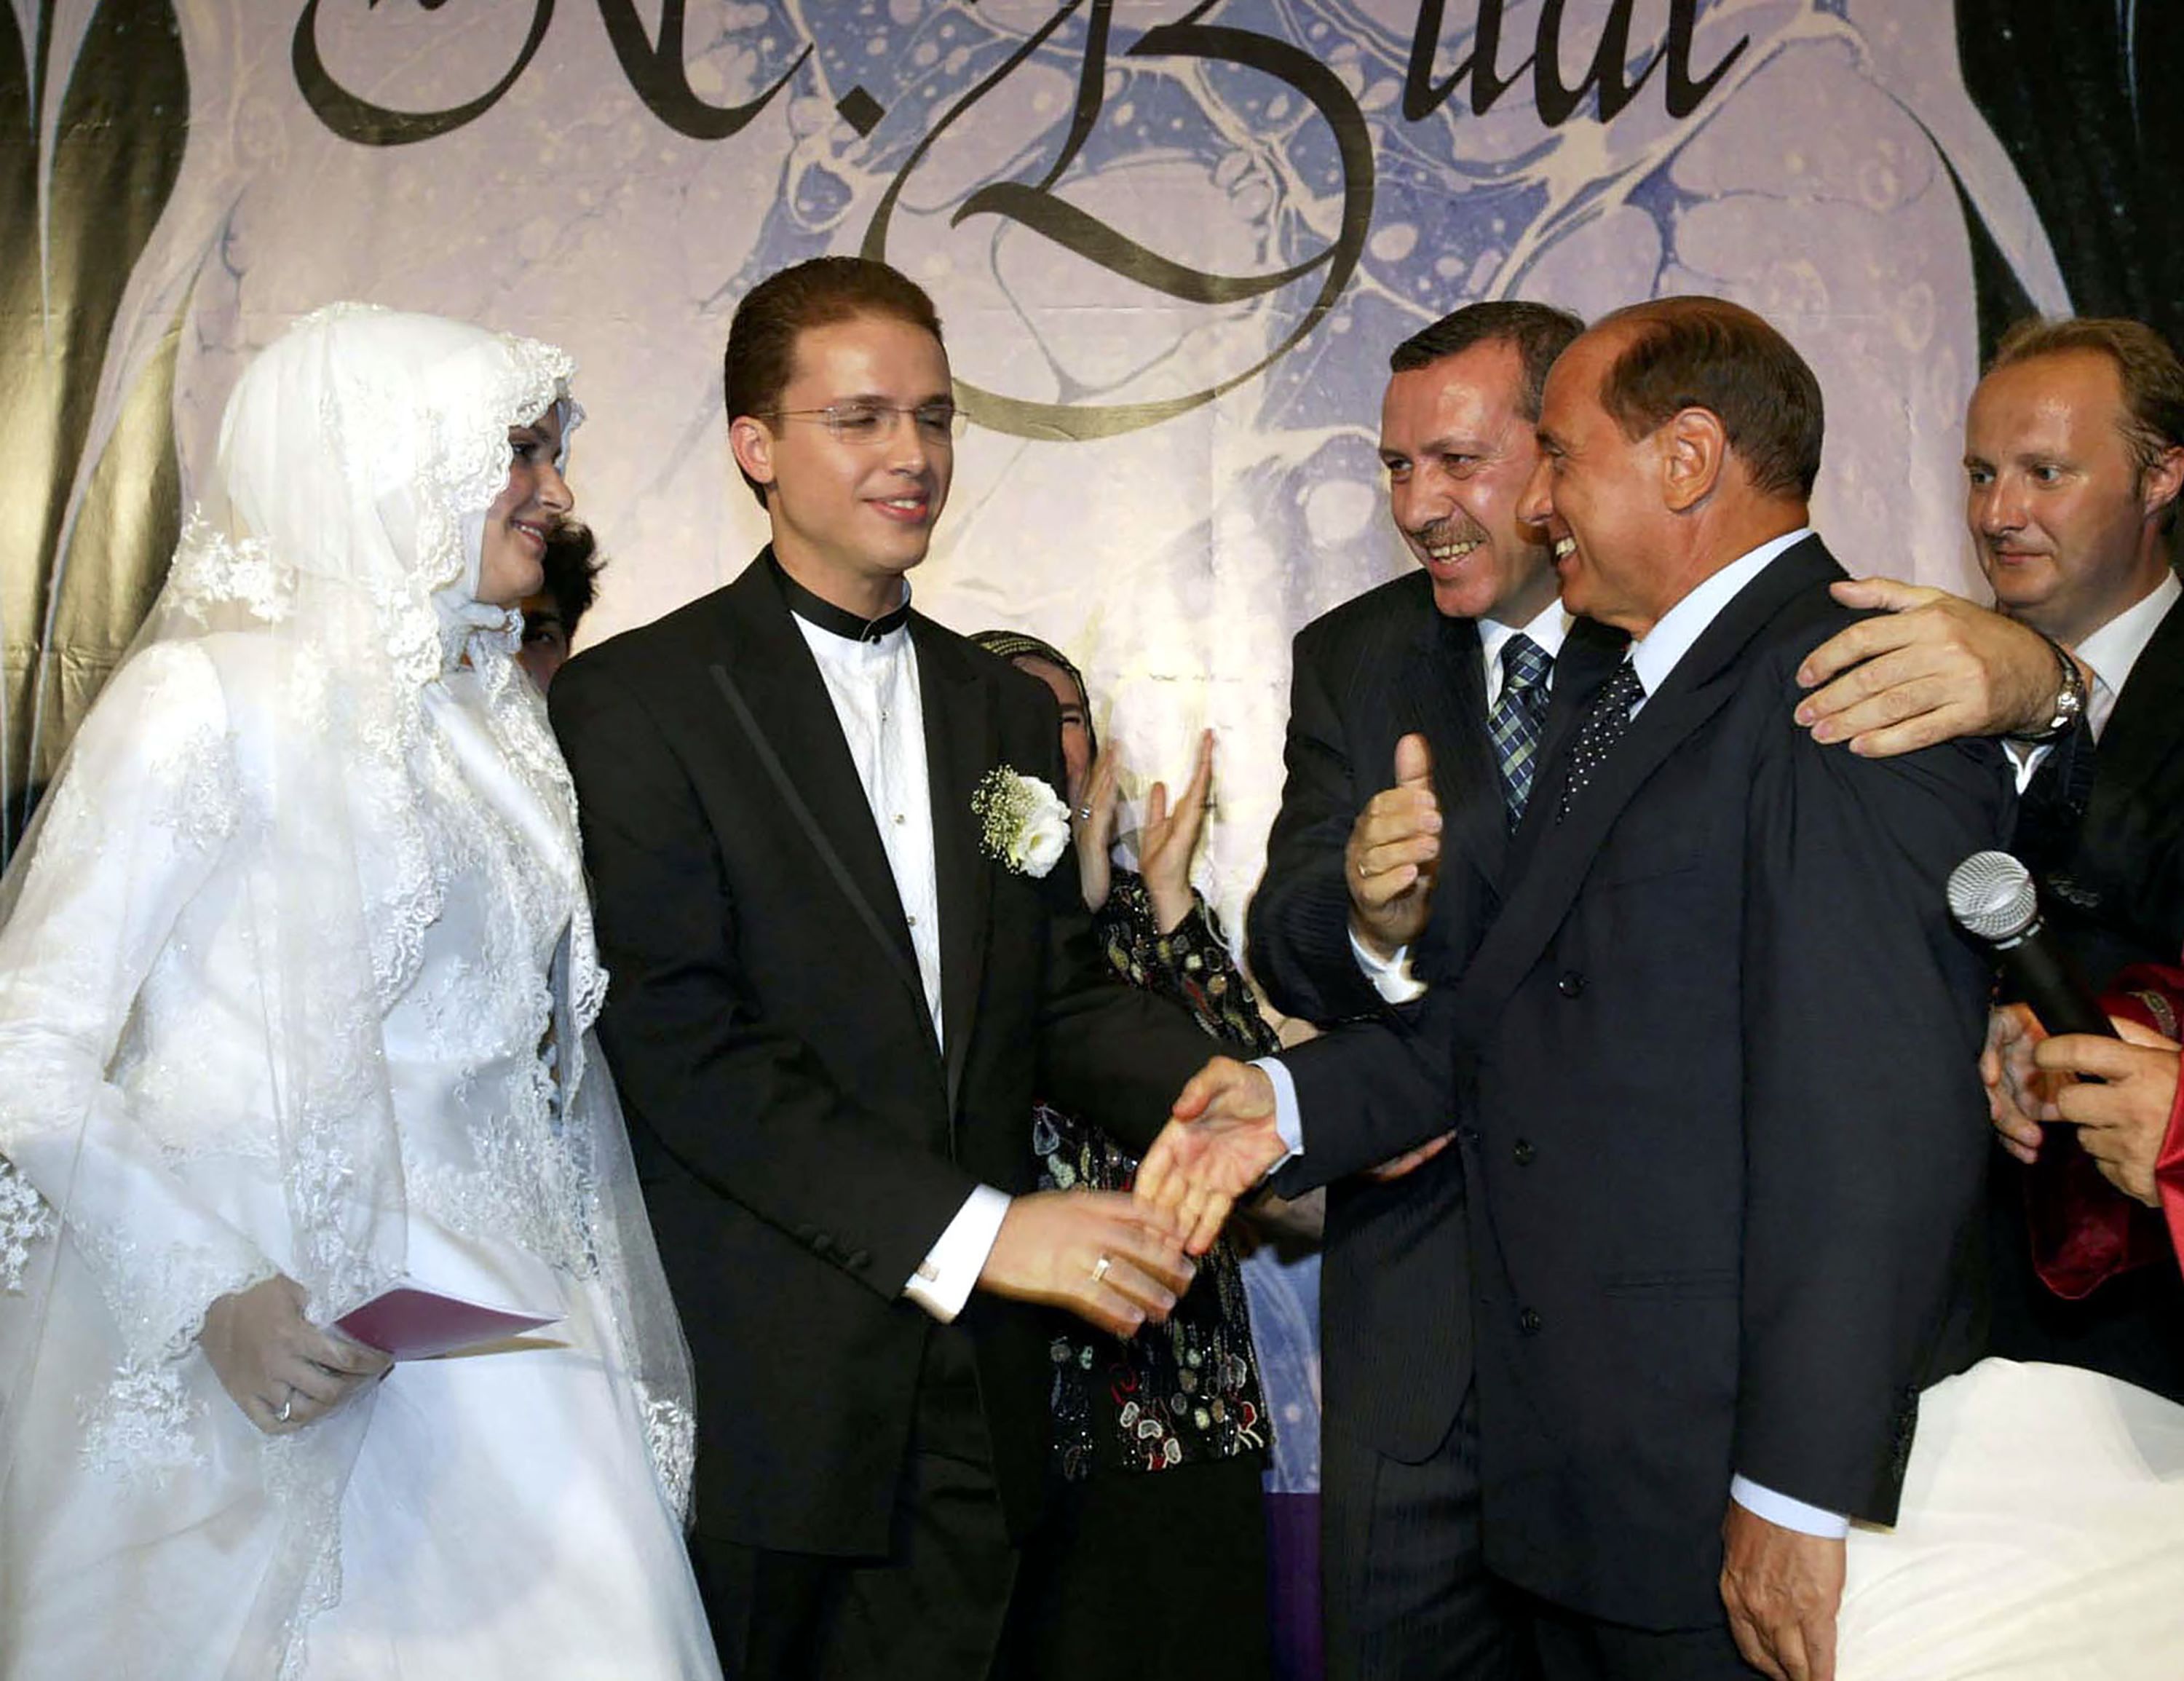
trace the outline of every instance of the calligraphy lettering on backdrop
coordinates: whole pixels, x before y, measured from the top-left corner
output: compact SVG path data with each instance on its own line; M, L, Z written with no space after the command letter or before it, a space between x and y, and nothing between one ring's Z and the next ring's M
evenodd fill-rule
M1299 344L1334 307L1354 274L1371 226L1375 171L1368 125L1351 91L1332 68L1303 48L1267 34L1207 21L1220 0L1203 0L1175 19L1145 29L1120 56L1230 64L1278 80L1306 101L1334 136L1340 167L1342 213L1326 248L1273 272L1246 276L1213 273L1162 253L1072 203L1055 190L1097 124L1106 97L1114 0L1063 0L1051 17L955 103L921 137L883 194L861 243L865 256L887 259L891 225L905 187L938 141L1083 14L1084 31L1070 126L1051 164L1038 181L997 181L972 189L954 210L950 226L984 217L1015 224L1093 265L1178 301L1206 304L1245 303L1321 273L1319 287L1293 326L1266 356L1201 389L1149 401L1115 404L1032 401L958 381L960 399L973 420L997 431L1029 438L1090 439L1138 431L1200 407L1251 379ZM1694 75L1692 58L1699 0L1671 0L1663 46L1630 74L1634 0L1612 0L1578 81L1564 82L1565 39L1567 0L1542 0L1529 57L1502 68L1507 0L1478 0L1468 54L1439 82L1433 72L1446 19L1446 0L1421 0L1402 92L1401 115L1413 124L1429 118L1463 88L1473 115L1485 115L1529 72L1532 107L1546 129L1568 124L1591 94L1603 124L1625 110L1659 72L1665 112L1679 121L1691 116L1751 43L1741 36L1704 73ZM693 89L684 65L685 0L661 0L657 36L649 35L632 0L597 0L608 36L632 92L657 119L677 133L705 142L733 137L762 112L812 56L809 44L758 97L737 105L711 105ZM552 22L554 0L535 0L530 30L507 73L477 97L440 111L402 111L365 100L341 86L320 53L317 32L321 0L306 0L291 50L297 86L313 112L335 134L359 144L389 148L430 140L476 121L510 92L536 56ZM446 0L415 0L424 11L437 11Z

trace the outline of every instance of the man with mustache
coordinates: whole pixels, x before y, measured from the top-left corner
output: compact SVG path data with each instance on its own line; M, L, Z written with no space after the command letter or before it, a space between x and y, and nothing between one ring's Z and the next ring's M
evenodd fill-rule
M1720 299L1685 297L1620 309L1573 343L1548 376L1537 436L1544 459L1519 512L1549 526L1565 606L1630 632L1630 653L1548 738L1507 899L1454 988L1431 989L1419 1021L1334 1033L1284 1058L1301 1104L1283 1104L1259 1069L1216 1062L1195 1081L1140 1170L1139 1194L1206 1237L1223 1202L1301 1138L1311 1159L1318 1094L1346 1092L1357 1116L1321 1146L1327 1172L1417 1146L1438 1127L1400 1067L1455 1069L1470 1209L1486 1561L1535 1597L1539 1656L1551 1681L1743 1676L1830 1681L1849 1519L1892 1520L1922 1389L1971 1357L1964 1273L1981 1160L1974 1062L1986 989L1981 958L1948 924L1940 889L1950 866L1999 835L2009 801L1998 754L1986 743L1952 743L1901 762L1873 762L1812 743L1791 719L1794 673L1847 615L1826 592L1842 575L1806 522L1822 437L1819 382L1794 349L1756 314ZM1855 1052L1862 1076L1846 1101L1840 1071Z
M1571 621L1560 605L1542 532L1516 515L1537 456L1532 432L1546 369L1582 326L1568 313L1530 302L1490 302L1461 309L1400 344L1392 354L1379 437L1393 518L1419 569L1340 605L1296 637L1284 793L1248 926L1254 971L1280 1009L1324 1025L1351 1016L1389 1017L1424 985L1455 982L1498 905L1508 835L1530 789L1533 758L1563 669L1604 670L1620 639ZM1312 1135L1275 1187L1288 1196L1329 1185L1323 1280L1323 1583L1330 1676L1492 1678L1516 1673L1518 1642L1505 1598L1488 1583L1481 1563L1462 1172L1456 1153L1429 1147L1405 1174L1329 1176L1321 1172L1350 1116L1338 1093L1311 1105Z

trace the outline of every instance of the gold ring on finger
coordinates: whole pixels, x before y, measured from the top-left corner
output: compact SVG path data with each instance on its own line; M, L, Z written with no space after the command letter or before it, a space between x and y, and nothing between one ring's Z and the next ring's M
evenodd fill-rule
M1089 1274L1092 1282L1095 1284L1103 1283L1112 1266L1112 1257L1104 1253L1100 1255Z
M276 1421L284 1423L291 1421L295 1392L292 1387L274 1415Z

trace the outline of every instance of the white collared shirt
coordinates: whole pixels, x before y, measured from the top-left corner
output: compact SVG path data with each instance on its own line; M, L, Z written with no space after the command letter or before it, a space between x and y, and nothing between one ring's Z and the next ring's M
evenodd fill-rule
M1663 614L1643 637L1632 640L1628 657L1648 698L1657 693L1681 660L1727 605L1758 577L1774 559L1814 533L1809 526L1802 526L1759 545L1700 582ZM1644 709L1643 697L1632 709L1633 718Z
M1556 597L1529 624L1513 627L1486 616L1474 621L1479 635L1485 682L1485 706L1489 715L1499 700L1505 677L1502 660L1502 650L1510 639L1520 632L1530 638L1552 660L1557 660L1574 618ZM1547 679L1551 693L1555 679L1555 668L1551 667Z
M2137 661L2164 615L2184 593L2175 572L2165 571L2159 582L2148 595L2084 637L2071 652L2093 673L2086 699L2085 723L2097 743ZM2055 743L2031 743L2004 738L2018 792L2023 794Z
M937 1044L944 1046L937 869L918 660L905 624L868 641L836 634L791 613L823 679L880 837L908 926ZM982 1184L975 1188L905 1287L905 1294L942 1323L959 1314L990 1252L1011 1201L1006 1192Z
M944 1045L936 864L918 664L906 625L899 626L875 640L851 640L792 614L827 686L887 857L909 929L936 1038Z
M2163 619L2184 595L2184 587L2173 571L2164 571L2159 583L2148 595L2083 638L2072 652L2093 674L2086 719L2096 741L2099 740L2136 665Z

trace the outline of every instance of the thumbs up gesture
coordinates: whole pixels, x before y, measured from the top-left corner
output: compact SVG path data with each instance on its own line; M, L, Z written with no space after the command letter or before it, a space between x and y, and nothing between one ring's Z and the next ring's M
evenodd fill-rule
M1358 815L1345 849L1345 867L1351 901L1352 928L1362 943L1384 959L1416 941L1428 921L1440 852L1442 820L1432 785L1430 754L1424 737L1411 733L1397 741L1394 759L1395 785L1377 793Z

